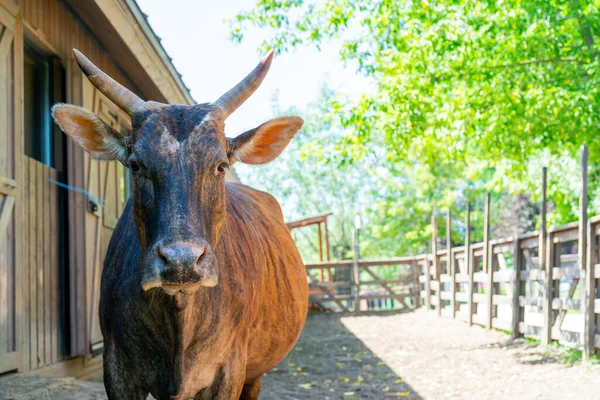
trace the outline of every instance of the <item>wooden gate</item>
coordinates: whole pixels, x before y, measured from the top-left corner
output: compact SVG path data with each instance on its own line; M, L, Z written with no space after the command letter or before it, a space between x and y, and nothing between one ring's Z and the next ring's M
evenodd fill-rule
M306 264L307 276L309 283L309 301L312 306L318 309L347 312L354 308L354 312L363 311L380 310L401 308L406 310L419 307L419 299L417 261L415 257L410 256L381 260L362 260L330 261ZM348 280L321 279L325 277L338 276L340 271L351 271L343 276L349 276ZM329 271L328 275L321 273L324 269Z
M20 154L21 140L15 136L16 126L19 122L14 113L17 94L14 89L16 44L15 39L15 18L0 5L0 373L18 368L20 363L19 344L20 301L19 272L18 268L20 227L15 223L20 207L15 199L19 196L19 170L18 159L14 154Z

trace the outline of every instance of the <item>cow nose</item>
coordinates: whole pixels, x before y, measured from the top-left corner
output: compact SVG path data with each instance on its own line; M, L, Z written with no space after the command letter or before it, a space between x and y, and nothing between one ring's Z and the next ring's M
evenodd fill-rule
M201 258L205 252L205 246L191 243L175 243L170 245L158 246L157 251L158 255L168 267L191 268L192 270L194 266L199 263Z

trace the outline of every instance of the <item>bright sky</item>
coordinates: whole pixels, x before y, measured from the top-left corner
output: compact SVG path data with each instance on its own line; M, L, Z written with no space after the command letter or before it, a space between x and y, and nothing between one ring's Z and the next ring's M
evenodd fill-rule
M253 69L263 56L256 52L266 32L258 29L249 29L241 46L230 41L228 20L233 18L239 11L253 8L256 0L220 0L208 1L186 0L138 0L139 7L149 16L149 21L174 63L197 102L213 101L228 90ZM331 88L352 95L360 94L369 87L365 78L358 76L353 68L345 68L339 58L336 46L330 45L320 48L301 48L294 53L276 56L269 72L260 89L235 113L227 120L227 135L232 136L254 127L272 117L272 97L278 91L281 107L296 106L301 107L317 98L320 87L325 80Z

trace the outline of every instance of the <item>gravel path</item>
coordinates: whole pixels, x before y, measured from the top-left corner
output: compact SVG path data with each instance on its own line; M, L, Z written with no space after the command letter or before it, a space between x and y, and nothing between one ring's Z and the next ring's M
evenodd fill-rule
M297 347L279 367L263 379L263 398L271 400L280 399L372 399L399 398L436 400L444 399L600 399L600 364L566 366L561 350L553 348L546 349L523 340L511 341L507 335L476 326L469 328L464 322L442 318L422 309L412 313L390 315L350 316L312 314ZM299 367L306 375L298 374Z
M476 327L469 328L464 322L445 319L419 309L413 313L359 316L322 313L314 313L309 316L304 332L292 353L275 369L263 378L261 400L321 399L365 400L398 398L435 400L447 399L600 399L600 365L596 364L568 366L562 362L561 350L553 348L546 349L523 340L511 341L505 334ZM49 379L19 374L0 378L0 399L105 399L102 384L76 381L71 378Z

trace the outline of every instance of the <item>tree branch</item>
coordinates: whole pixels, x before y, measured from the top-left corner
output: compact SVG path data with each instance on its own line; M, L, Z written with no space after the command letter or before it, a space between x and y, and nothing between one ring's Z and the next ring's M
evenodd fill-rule
M514 63L498 65L494 66L487 66L483 68L488 69L495 69L512 68L516 68L529 65L537 64L560 63L570 63L585 64L581 61L576 59L572 59L550 58L552 59L533 60L523 61Z

